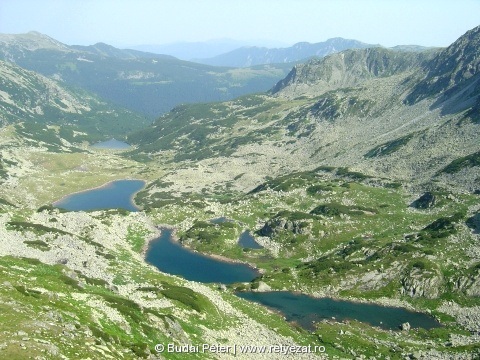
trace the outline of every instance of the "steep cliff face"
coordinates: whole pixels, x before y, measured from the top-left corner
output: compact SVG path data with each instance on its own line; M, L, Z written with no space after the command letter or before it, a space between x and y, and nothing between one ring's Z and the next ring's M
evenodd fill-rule
M314 59L304 64L295 66L286 78L277 83L271 93L286 96L317 95L322 92L340 88L355 86L369 79L390 76L411 70L417 70L424 62L433 56L435 50L420 53L395 51L382 48L370 48L362 50L349 50L320 59Z
M413 89L405 101L410 104L414 103L426 98L442 94L440 101L446 101L455 96L455 101L463 103L454 107L452 106L454 110L461 110L474 104L478 106L480 91L480 26L470 30L451 45L437 54L434 58L423 66L424 77Z

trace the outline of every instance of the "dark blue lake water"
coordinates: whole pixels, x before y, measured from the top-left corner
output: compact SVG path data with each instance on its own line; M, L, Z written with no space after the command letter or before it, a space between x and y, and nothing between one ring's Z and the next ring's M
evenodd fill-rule
M238 282L248 282L260 274L253 268L244 264L234 263L222 261L191 251L183 247L178 243L172 240L172 230L166 229L162 229L161 236L155 240L151 242L146 255L146 260L161 271L171 274L178 275L190 280L207 283L215 282L227 284Z
M420 327L428 329L441 326L434 318L425 314L412 312L399 308L386 307L372 304L362 304L345 301L337 301L325 298L315 298L304 295L287 292L243 292L236 294L245 299L257 302L283 313L287 320L296 322L303 327L309 330L314 330L313 323L333 317L337 320L354 319L374 325L389 329L398 329L399 325L408 321L412 327ZM172 230L162 229L161 236L150 243L146 256L146 260L164 272L184 277L185 279L207 283L215 282L227 284L238 282L248 282L258 276L258 272L253 268L244 264L240 264L221 261L189 250L172 240ZM109 183L102 187L70 195L53 204L72 211L122 208L131 211L138 211L132 200L133 195L143 187L145 183L139 180L122 180ZM247 232L242 241L254 241L253 237ZM217 221L227 221L223 217Z
M97 143L92 145L92 147L100 149L109 149L116 150L129 149L131 146L127 143L115 139L111 139L109 140Z
M83 211L109 209L124 209L130 211L138 211L138 209L132 201L134 194L143 188L145 184L145 182L141 180L117 180L109 183L101 187L73 194L63 198L53 204L56 207L63 208L70 211Z
M283 313L288 321L292 321L309 330L314 330L314 323L326 319L330 319L334 317L336 321L340 321L353 319L386 329L398 330L402 323L409 322L412 327L429 329L441 326L434 318L426 314L408 311L402 308L386 307L373 304L368 304L334 300L327 298L314 298L306 295L280 291L278 292L240 292L236 294L245 299L259 303Z
M248 230L246 231L245 231L240 235L238 243L241 247L245 248L254 249L261 249L264 247L257 243L255 239Z

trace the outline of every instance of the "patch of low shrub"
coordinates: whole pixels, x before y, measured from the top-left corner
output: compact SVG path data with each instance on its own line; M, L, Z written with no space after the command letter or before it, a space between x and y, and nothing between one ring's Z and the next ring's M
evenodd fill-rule
M163 288L160 293L164 296L172 300L176 300L198 312L202 312L205 308L206 304L205 298L204 300L201 295L186 287L173 285L162 282Z

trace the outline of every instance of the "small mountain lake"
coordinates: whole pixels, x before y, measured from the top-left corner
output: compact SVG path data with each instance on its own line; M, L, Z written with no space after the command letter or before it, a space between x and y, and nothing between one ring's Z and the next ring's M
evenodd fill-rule
M231 220L226 217L222 216L222 217L215 218L210 220L211 223L216 224L221 224L227 222L232 222L232 220Z
M372 304L365 304L346 301L338 301L326 298L314 298L306 295L283 291L273 292L238 292L238 296L251 301L257 302L280 312L290 321L295 322L306 329L314 330L314 322L334 318L338 320L355 319L388 329L398 329L400 324L407 322L413 327L419 327L427 329L442 326L434 318L426 314L413 312L400 308L388 307ZM185 279L207 283L213 282L227 284L238 282L249 282L260 274L257 270L245 264L223 261L188 250L172 239L172 229L162 229L161 236L151 242L146 254L146 261L157 267L160 271L184 277ZM133 195L144 187L145 182L140 180L121 180L111 182L101 187L70 195L56 202L54 206L64 208L71 211L81 211L118 208L134 211L139 211L132 201ZM241 235L238 243L242 246L252 246L251 240L258 245L252 235L247 231ZM229 221L225 218L213 219L220 222Z
M92 146L93 148L102 149L122 150L131 148L131 146L127 143L112 138L112 139L94 144Z
M283 291L274 291L272 292L238 292L237 295L242 298L262 304L274 310L279 311L286 317L287 321L291 321L298 324L302 327L311 331L315 330L314 323L327 319L335 318L335 321L340 321L353 319L386 329L397 330L402 323L408 322L412 328L422 328L429 329L439 327L440 323L430 316L422 313L412 312L402 308L379 306L381 305L335 300L328 298L315 298L303 294L299 294Z
M258 271L251 267L245 264L223 261L188 250L172 239L172 230L168 229L162 229L161 236L151 242L146 255L146 260L160 270L167 273L181 276L188 280L196 281L206 283L217 282L226 284L230 284L236 282L247 282L259 275Z
M248 230L242 233L239 238L238 244L243 248L252 249L261 249L264 247L257 243L255 239Z
M71 211L86 211L108 209L124 209L130 211L138 211L138 209L133 202L133 197L135 193L139 191L145 186L145 182L142 180L117 180L106 184L100 187L72 194L61 199L53 204L56 207L62 208Z

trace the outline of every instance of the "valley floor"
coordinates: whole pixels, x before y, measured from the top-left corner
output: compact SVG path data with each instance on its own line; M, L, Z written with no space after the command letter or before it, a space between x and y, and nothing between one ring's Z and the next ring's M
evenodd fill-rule
M427 212L407 208L416 196L371 180L367 184L338 176L329 169L318 170L313 176L307 172L266 183L265 188L247 195L235 189L198 196L198 188L183 189L157 208L147 202L145 211L130 213L112 211L63 213L47 205L67 194L101 185L114 179L134 178L154 181L169 172L168 180L185 181L188 171L195 178L196 168L171 169L171 165L145 164L127 160L114 151L85 149L83 153L53 153L20 145L4 134L1 144L1 153L7 174L1 186L0 245L2 327L0 353L13 359L36 353L38 358L129 358L148 357L183 358L179 353L155 353L155 344L276 345L325 346L325 353L289 354L293 358L327 357L332 358L441 358L474 359L480 343L480 316L478 264L480 257L477 236L463 224L457 233L441 243L444 249L430 256L428 243L408 243L402 251L395 251L406 229L414 234L436 219L458 210L470 215L479 209L478 196L457 193L440 195L442 206ZM323 321L312 334L287 323L279 316L235 296L232 291L249 288L298 290L313 295L400 306L433 313L446 327L430 330L386 331L353 321L342 323ZM187 281L159 272L144 261L142 253L148 241L158 235L158 224L167 224L176 228L182 244L203 252L256 264L264 274L251 283L235 285L227 288ZM341 204L350 211L333 218L326 215L309 215L307 210L322 202ZM455 267L462 269L457 277L461 289L435 295L435 286L449 286L449 279L438 281L437 270L444 276ZM257 251L242 251L235 242L244 229L250 229L264 249ZM222 216L233 220L234 226L209 225L208 220ZM192 358L233 358L233 354L195 353ZM245 174L246 183L259 184L257 175ZM277 354L256 354L260 358L286 358ZM383 256L383 260L367 262L373 253ZM218 173L214 163L209 165L203 172ZM318 257L330 265L319 271ZM346 263L360 264L353 268L344 268ZM423 292L424 296L412 296L412 291ZM411 267L411 256L420 262ZM237 356L251 359L251 353ZM213 241L204 242L202 235Z

